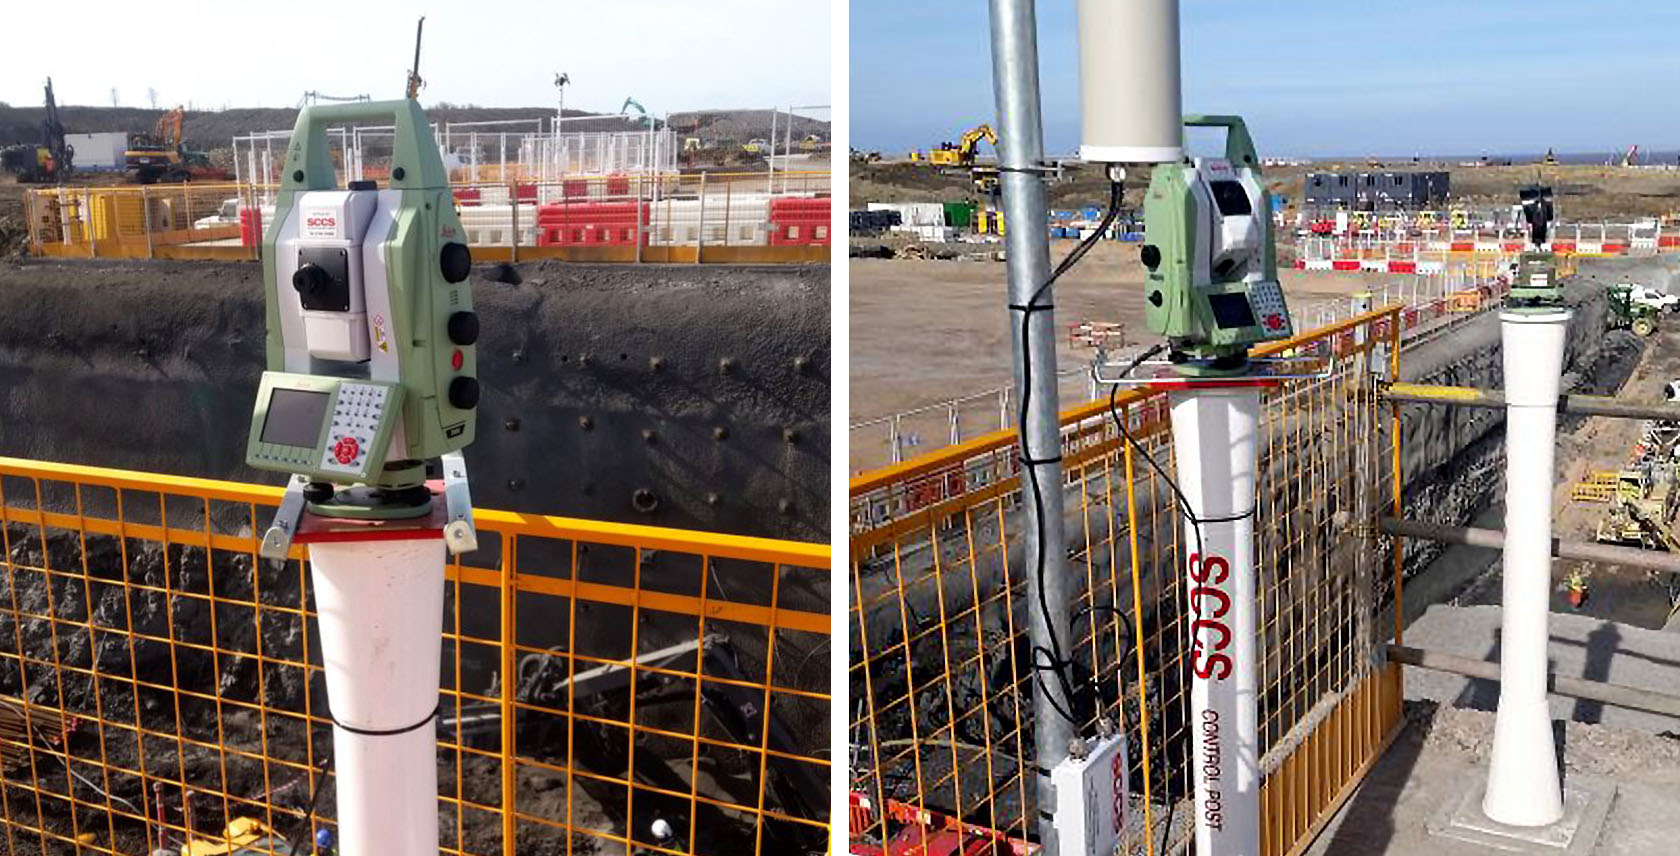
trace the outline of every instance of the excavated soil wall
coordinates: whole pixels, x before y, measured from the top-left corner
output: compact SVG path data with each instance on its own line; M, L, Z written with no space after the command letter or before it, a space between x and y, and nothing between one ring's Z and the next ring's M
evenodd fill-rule
M479 507L807 540L827 540L829 497L829 281L826 267L643 267L545 263L476 269L473 296L481 318L479 439L466 453ZM98 776L92 760L148 771L149 778L120 775L105 785L117 799L143 805L151 782L185 780L257 800L268 786L276 805L301 808L309 782L238 758L227 764L205 745L257 751L264 734L275 755L304 763L300 722L203 701L209 697L325 716L324 682L276 660L321 662L296 609L310 602L295 563L252 562L251 556L15 525L6 528L0 566L0 693L110 723L102 742L86 727L65 744L77 773ZM243 464L252 399L263 364L264 324L260 269L252 263L30 262L0 265L0 455L277 484L284 478ZM521 573L624 583L635 573L654 590L767 604L773 570L726 560L708 565L657 552L528 541L521 543ZM526 595L519 602L521 644L614 659L632 657L630 627L637 627L640 652L694 638L693 621L652 611ZM687 806L638 789L630 817L621 788L568 794L562 777L522 771L521 810L559 822L570 816L601 830L645 829L658 817L686 829ZM623 731L580 722L575 733L528 715L520 724L520 754L560 765L575 764L621 776ZM39 821L63 835L94 830L101 846L143 853L144 827L119 821L110 840L101 795L51 762L34 772L45 788L84 801L75 817L48 799ZM543 684L557 672L535 661L510 679L487 646L461 646L460 689L564 707L566 698ZM236 509L168 503L133 493L124 506L125 520L233 532L251 525ZM828 691L823 641L782 636L776 640L776 685ZM753 804L757 769L744 754L723 752L701 768L700 793ZM778 697L773 709L800 755L820 755L826 712L813 702ZM677 730L692 727L691 697L642 681L637 721ZM500 770L486 759L467 756L460 771L446 751L438 769L448 797L458 779L481 802L498 800ZM442 841L481 853L499 850L499 823L487 815L456 819L450 810L439 824ZM688 789L689 761L644 747L635 754L637 780L677 792ZM777 604L785 608L826 611L827 575L784 568ZM761 629L718 624L744 676L763 676L767 641ZM499 605L492 591L462 590L461 633L494 639ZM751 847L753 829L702 804L707 849ZM48 488L40 499L49 507L107 515L116 508L112 493ZM520 853L594 852L596 842L520 827ZM628 717L630 693L622 688L577 702L608 721ZM0 777L17 821L32 823L35 802L20 782ZM34 486L16 478L0 480L8 506L32 507ZM220 828L224 806L201 795L194 803L200 829ZM766 833L785 853L821 849L794 830ZM767 804L803 814L785 800L787 783L776 770ZM123 740L136 727L189 740ZM470 563L494 566L497 545L492 540ZM171 786L163 797L178 812L183 796ZM708 719L705 734L728 738ZM330 786L319 813L331 815Z
M1452 526L1502 526L1498 520L1479 519L1503 502L1505 456L1504 411L1495 409L1409 404L1401 407L1403 499L1404 517ZM1627 280L1667 285L1669 263L1662 259L1620 259L1588 262L1566 283L1566 301L1573 310L1566 347L1562 391L1569 393L1614 395L1636 368L1646 342L1626 331L1605 331L1605 285ZM1461 328L1407 350L1401 361L1403 381L1499 390L1503 385L1499 313L1487 313ZM1498 561L1497 551L1451 549L1434 542L1406 538L1404 550L1408 592L1406 600L1408 620L1455 591ZM1560 439L1581 422L1577 417L1563 416L1559 423ZM1571 447L1561 443L1559 465L1561 472Z
M828 539L830 351L827 266L727 267L584 265L545 261L517 266L518 285L495 280L500 268L480 265L474 276L474 301L481 318L478 441L466 451L476 504L482 507L807 540ZM0 265L0 455L277 484L284 478L243 465L253 395L263 366L264 315L260 270L252 263L58 261Z

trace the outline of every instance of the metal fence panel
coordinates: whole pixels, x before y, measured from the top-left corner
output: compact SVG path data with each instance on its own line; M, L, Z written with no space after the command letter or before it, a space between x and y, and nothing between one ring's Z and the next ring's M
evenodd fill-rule
M920 823L1006 840L1020 854L1034 825L1031 684L1020 545L1018 463L1013 432L1004 430L855 478L851 483L850 733L853 842L881 843ZM1378 511L1394 508L1397 426L1377 406L1378 379L1395 371L1401 332L1398 306L1316 330L1266 351L1334 361L1323 379L1292 381L1268 396L1259 473L1260 713L1266 853L1281 856L1304 844L1399 727L1399 669L1381 664L1385 612L1396 593L1391 541L1374 530ZM1187 834L1191 774L1181 575L1181 533L1172 486L1144 455L1170 473L1172 452L1164 393L1132 390L1063 414L1068 571L1081 579L1077 646L1082 692L1075 705L1088 733L1099 716L1123 725L1132 745L1128 852L1153 854Z
M828 546L479 510L481 549L448 567L439 732L441 851L449 854L668 853L821 853L827 848ZM333 826L332 776L325 770L330 728L304 548L283 564L259 560L257 538L280 494L276 488L0 458L0 811L6 852L137 854L179 844L188 833L213 841L237 818L252 818L286 836L307 836L306 807L320 786L314 827Z

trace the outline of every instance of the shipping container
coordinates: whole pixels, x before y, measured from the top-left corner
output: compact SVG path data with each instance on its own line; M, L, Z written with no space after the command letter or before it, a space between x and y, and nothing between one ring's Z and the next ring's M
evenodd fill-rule
M102 133L73 133L64 135L66 142L73 150L72 162L75 169L86 171L122 171L125 167L125 155L128 145L128 135L123 132L106 132Z
M955 229L964 230L968 229L973 224L977 205L972 202L944 202L945 225Z

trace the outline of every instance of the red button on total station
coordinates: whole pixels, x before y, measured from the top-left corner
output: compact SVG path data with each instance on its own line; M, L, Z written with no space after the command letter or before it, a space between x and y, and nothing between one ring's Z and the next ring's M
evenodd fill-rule
M359 451L359 444L355 438L346 436L340 439L334 447L334 456L339 463L347 465L354 461Z

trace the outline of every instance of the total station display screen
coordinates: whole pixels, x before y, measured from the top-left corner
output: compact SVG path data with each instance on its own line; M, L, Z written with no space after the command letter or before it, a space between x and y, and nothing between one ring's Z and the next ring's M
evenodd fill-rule
M1257 322L1247 297L1241 293L1227 293L1223 294L1210 294L1208 298L1216 324L1223 329L1235 329L1255 326Z
M322 424L330 399L330 393L287 389L273 389L260 438L265 443L296 447L314 447L318 443Z

